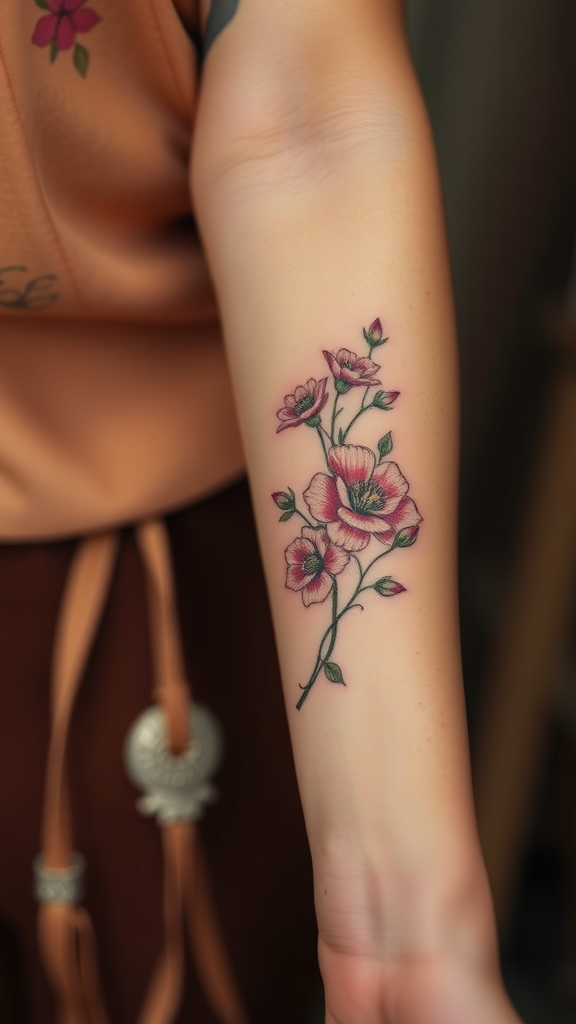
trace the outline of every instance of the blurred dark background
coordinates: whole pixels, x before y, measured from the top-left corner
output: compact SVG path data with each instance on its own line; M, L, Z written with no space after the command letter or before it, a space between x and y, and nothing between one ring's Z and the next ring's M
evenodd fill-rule
M573 259L576 222L576 2L568 0L408 0L408 14L413 53L432 120L443 181L459 331L462 382L461 591L464 671L481 836L495 892L507 986L526 1024L576 1022L576 600L576 409L576 304L576 266Z

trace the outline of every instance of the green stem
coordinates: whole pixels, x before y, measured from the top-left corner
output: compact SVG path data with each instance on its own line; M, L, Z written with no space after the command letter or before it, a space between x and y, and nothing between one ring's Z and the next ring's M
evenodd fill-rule
M356 421L363 413L367 411L373 406L373 402L372 402L365 406L365 402L369 392L369 387L367 387L362 398L360 409L350 422L343 435L343 442L345 442L348 434L352 426Z
M317 678L322 667L330 657L335 644L337 631L337 624L342 613L339 615L337 611L338 596L337 581L333 577L332 596L332 620L329 626L325 632L320 643L316 664L312 674L302 693L296 707L300 710L310 690ZM332 634L326 655L322 655L322 649L326 640L330 634Z
M311 520L306 517L299 509L295 508L294 509L294 513L299 515L310 528L314 529L315 527Z
M335 427L337 415L338 415L337 410L338 399L339 397L338 391L335 391L335 395L332 413L331 422L331 441L332 445L335 445Z
M362 609L362 605L355 603L359 594L372 588L372 585L362 586L369 571L377 561L390 552L385 551L375 557L363 570L359 560L356 555L352 555L358 565L360 576L356 589L344 607L338 613L337 608L337 589L336 578L333 582L332 597L332 620L325 632L320 643L315 667L307 684L302 687L302 693L297 703L296 707L299 711L319 675L323 666L330 657L335 646L338 624L341 618L354 607L358 607ZM322 651L324 644L330 635L330 640L327 652L323 656Z
M324 455L328 469L331 471L328 459L328 453L322 432L322 428L319 426L316 427L322 446Z

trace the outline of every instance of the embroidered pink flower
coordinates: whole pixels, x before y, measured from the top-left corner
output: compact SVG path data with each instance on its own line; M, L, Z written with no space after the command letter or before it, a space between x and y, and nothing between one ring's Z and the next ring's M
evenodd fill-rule
M323 350L323 354L334 377L337 391L344 393L354 386L369 386L382 384L374 376L381 367L367 357L360 357L346 348L341 348L335 353Z
M37 22L32 38L33 44L41 47L52 45L56 52L70 49L74 46L77 34L89 32L101 19L99 15L91 9L85 7L86 0L43 0L41 5L50 11Z
M407 496L409 485L395 462L384 461L377 465L374 453L364 446L343 445L331 448L328 454L328 462L334 476L318 472L303 495L312 515L318 520L325 523L329 539L349 551L359 551L365 548L373 536L389 549L397 539L406 547L415 541L418 526L422 519L413 500Z
M316 427L320 422L320 413L328 401L328 395L326 391L327 377L317 381L311 377L305 385L300 385L296 388L294 393L285 396L285 406L277 412L277 416L281 421L276 433L288 427L294 427L304 423Z
M284 550L287 564L286 587L295 591L301 591L304 605L323 602L328 596L332 588L334 576L341 572L349 562L349 554L331 542L325 528L314 529L304 526L301 536L296 539Z

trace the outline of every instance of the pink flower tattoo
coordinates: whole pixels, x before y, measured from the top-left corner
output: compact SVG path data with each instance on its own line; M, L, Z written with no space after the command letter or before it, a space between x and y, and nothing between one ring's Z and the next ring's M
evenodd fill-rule
M328 400L328 395L326 391L327 377L318 381L311 377L305 385L298 385L293 394L286 395L284 399L285 405L276 413L281 422L276 432L305 423L313 427L317 426L320 421L319 414L325 406Z
M381 384L380 380L376 379L375 375L381 367L367 357L360 357L348 349L340 348L335 354L324 349L323 354L334 377L336 390L343 394L347 392L352 386L372 386Z
M362 551L373 537L390 549L399 531L416 530L422 519L413 500L407 496L409 485L395 462L385 461L377 465L375 453L363 446L343 445L329 449L328 464L334 475L319 473L313 477L303 497L313 517L327 524L328 535L332 541L349 551Z
M77 34L87 33L102 19L95 11L85 6L87 0L36 0L37 6L49 12L37 21L31 42L38 47L49 47L50 62L54 62L60 51L73 50L73 65L82 77L86 76L90 57L87 49L76 41Z
M387 342L379 317L361 331L369 350L368 356L359 356L348 348L322 352L332 372L334 391L331 413L325 423L322 415L329 400L328 378L310 379L285 397L285 406L276 413L281 422L276 432L305 423L317 431L324 464L302 491L304 506L298 507L297 493L291 488L271 494L283 523L297 515L304 523L300 535L285 548L286 589L300 593L305 607L325 602L331 595L331 617L318 645L315 665L307 682L300 685L301 694L296 706L300 710L321 672L330 683L345 684L343 669L332 658L342 618L355 608L363 608L358 597L369 590L381 597L398 597L407 589L391 576L373 577L373 566L393 551L411 547L416 541L423 518L409 493L409 484L396 462L388 458L393 446L391 430L382 435L374 446L347 443L348 434L369 411L390 412L400 392L393 390L370 390L382 382L375 376L381 368L371 359L372 351ZM377 552L364 564L358 555L375 543ZM343 577L344 597L339 594L339 576ZM360 402L353 400L360 387L363 391Z
M300 535L286 548L285 555L287 564L286 587L292 590L301 592L303 602L306 607L313 603L320 603L326 600L332 588L334 576L342 572L350 560L348 553L331 542L325 528L314 529L304 526Z

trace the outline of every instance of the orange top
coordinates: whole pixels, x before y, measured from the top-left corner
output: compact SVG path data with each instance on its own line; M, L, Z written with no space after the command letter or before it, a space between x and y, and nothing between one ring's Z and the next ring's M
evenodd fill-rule
M45 538L94 530L146 517L200 497L238 476L243 464L214 294L193 221L189 184L189 167L197 88L197 53L189 35L197 20L196 2L186 13L167 0L1 0L0 19L0 537L6 539Z

